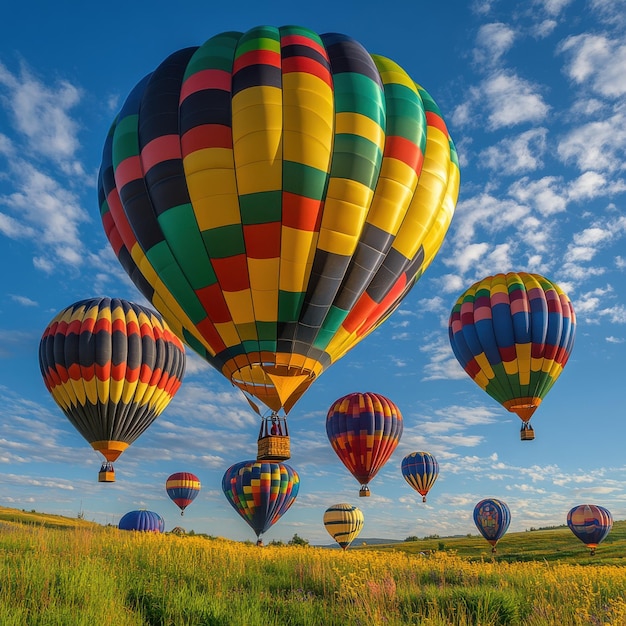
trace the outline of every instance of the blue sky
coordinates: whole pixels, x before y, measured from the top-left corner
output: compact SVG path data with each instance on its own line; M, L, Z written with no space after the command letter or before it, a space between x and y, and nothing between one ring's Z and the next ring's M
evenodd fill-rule
M221 493L221 477L230 464L256 456L257 418L239 392L188 349L188 369L182 388L165 412L117 462L117 483L98 484L99 456L73 429L44 388L36 356L41 334L56 312L80 299L104 295L145 302L120 267L106 239L99 218L96 183L102 148L110 123L131 87L170 53L226 30L245 30L258 24L299 24L320 32L343 32L360 41L371 52L393 58L435 97L457 147L461 164L461 188L455 216L441 250L424 276L390 319L318 379L289 415L293 466L301 476L301 491L293 507L265 538L288 540L295 532L313 542L329 542L321 521L325 508L341 501L358 505L366 516L362 537L396 537L474 533L472 507L485 496L503 499L511 507L511 531L564 523L569 508L585 502L606 506L617 520L626 518L626 469L623 388L626 369L626 172L626 2L622 0L488 0L471 2L250 2L227 3L183 2L120 3L21 3L0 23L0 478L0 505L75 516L82 510L87 519L116 524L126 511L144 507L161 513L168 529L182 522L164 490L165 477L176 471L192 471L200 477L204 489L182 519L185 528L236 539L253 539L253 532L237 516ZM519 421L478 388L455 361L447 336L447 319L458 294L475 281L495 272L530 271L550 277L568 292L578 316L577 342L564 372L533 417L537 440L520 442ZM352 391L376 391L395 401L403 413L406 428L396 452L372 483L370 499L358 498L358 485L335 456L325 434L325 414L335 399ZM401 477L400 461L416 449L433 452L440 462L440 476L425 505Z

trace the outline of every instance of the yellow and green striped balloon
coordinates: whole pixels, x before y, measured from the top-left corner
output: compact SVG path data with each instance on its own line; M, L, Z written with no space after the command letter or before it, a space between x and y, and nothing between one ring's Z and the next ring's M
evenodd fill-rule
M393 312L437 254L452 218L459 188L458 156L439 109L429 94L392 60L368 53L354 38L334 33L319 35L305 28L260 26L245 32L222 32L200 45L175 52L133 88L113 124L105 143L98 184L101 219L113 249L133 281L181 338L239 388L274 411L288 411L317 377L377 327Z

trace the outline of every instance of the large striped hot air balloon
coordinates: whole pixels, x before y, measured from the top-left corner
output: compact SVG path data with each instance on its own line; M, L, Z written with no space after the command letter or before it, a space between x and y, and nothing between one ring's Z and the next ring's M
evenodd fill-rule
M477 282L461 295L454 306L449 321L449 338L455 355L464 369L477 384L508 410L517 414L523 422L521 436L523 440L534 439L534 431L528 422L561 373L567 362L574 344L576 321L574 309L569 299L559 286L540 275L520 272L494 275Z
M362 511L356 506L346 503L334 504L326 510L323 517L323 522L327 531L340 546L345 551L362 530L364 522L364 517Z
M590 555L594 555L597 547L605 538L611 530L613 523L612 513L602 506L587 504L576 506L569 511L567 517L567 525L576 537L584 543L590 550Z
M105 459L99 478L103 482L114 482L113 463L152 423L165 408L180 387L185 367L185 355L182 343L171 331L159 314L147 308L121 299L95 298L77 302L56 315L44 331L39 348L39 363L46 387L74 427Z
M224 494L231 505L253 530L257 536L259 545L262 545L261 535L280 519L285 512L292 506L298 493L300 481L298 473L288 465L274 461L249 460L234 464L224 474L222 484Z
M199 493L201 488L201 484L197 476L189 472L177 472L168 477L165 485L166 491L171 500L181 509L181 516L184 515L185 508L192 503Z
M407 483L422 496L422 501L426 503L426 496L434 484L438 477L439 471L439 464L435 457L429 452L414 452L402 458L401 467L402 474Z
M319 35L305 28L258 26L248 31L219 33L200 46L177 50L134 87L112 125L104 147L98 185L101 216L107 236L125 271L180 337L242 391L260 414L259 401L273 412L288 412L319 375L383 322L393 312L430 263L440 247L453 214L459 187L459 169L456 151L438 107L428 93L395 62L369 53L357 41L339 33Z
M403 431L403 422L401 412L392 401L377 393L367 392L349 394L335 401L327 413L326 428L328 438L340 460L361 485L359 496L370 496L368 484L388 460L398 445Z
M492 547L492 552L496 553L496 546L498 542L507 531L511 520L511 516L509 508L506 503L498 499L492 498L487 498L477 503L474 509L473 516L474 521L477 528L483 537L489 542Z

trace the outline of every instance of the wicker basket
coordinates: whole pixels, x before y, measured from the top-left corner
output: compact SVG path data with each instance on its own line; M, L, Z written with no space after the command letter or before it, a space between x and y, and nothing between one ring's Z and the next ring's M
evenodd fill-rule
M535 435L534 431L532 427L521 428L523 429L520 432L520 437L522 441L529 440L534 440L535 436Z
M290 437L288 436L267 435L267 436L258 438L258 449L257 460L267 460L282 461L290 458Z

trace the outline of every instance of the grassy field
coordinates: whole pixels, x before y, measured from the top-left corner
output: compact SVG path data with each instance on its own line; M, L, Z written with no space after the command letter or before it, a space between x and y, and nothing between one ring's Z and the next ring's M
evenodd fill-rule
M493 559L487 542L477 537L430 539L375 547L358 546L345 552L312 547L270 546L263 548L222 539L126 532L84 521L0 508L0 625L5 626L129 626L133 625L166 626L343 626L544 625L577 626L603 624L617 626L626 625L626 570L623 559L626 552L626 522L618 522L593 559L566 528L505 535Z

